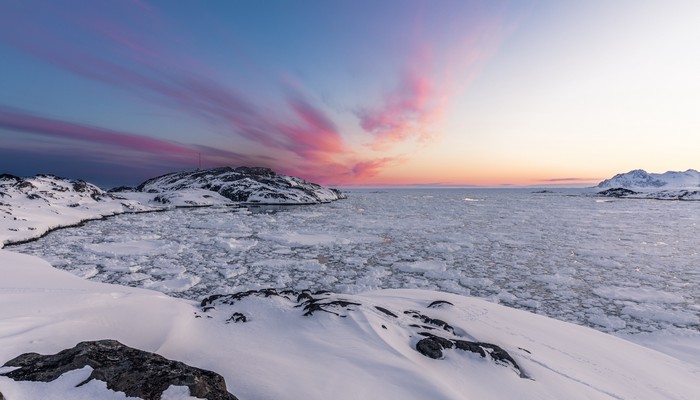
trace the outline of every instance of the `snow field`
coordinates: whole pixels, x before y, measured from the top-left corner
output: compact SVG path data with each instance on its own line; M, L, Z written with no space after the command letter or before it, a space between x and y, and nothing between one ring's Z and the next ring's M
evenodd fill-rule
M0 283L0 360L6 360L26 351L51 354L85 340L112 338L131 346L223 374L230 391L242 399L270 399L326 398L485 399L509 398L532 399L608 399L631 398L658 399L693 399L700 390L700 371L697 367L657 352L597 331L476 299L447 293L417 290L384 290L340 297L358 304L338 311L344 318L323 311L306 318L295 303L280 297L248 297L230 306L220 306L203 313L194 302L169 297L153 291L86 281L56 269L38 258L2 250L0 254L0 270L5 278ZM523 378L510 367L494 363L491 359L453 349L446 350L443 359L433 360L416 352L415 320L401 311L414 310L454 325L454 337L496 343L510 353L529 378ZM72 387L90 372L86 369L72 372L51 383L18 383L0 376L0 388L8 398L37 399L124 399L123 394L110 392L99 381L77 388ZM170 387L164 399L189 399L185 389ZM226 323L232 312L243 312L250 320L245 323ZM434 300L450 301L453 305L428 308ZM395 313L395 318L377 310L377 305ZM442 336L453 337L451 333L439 331Z

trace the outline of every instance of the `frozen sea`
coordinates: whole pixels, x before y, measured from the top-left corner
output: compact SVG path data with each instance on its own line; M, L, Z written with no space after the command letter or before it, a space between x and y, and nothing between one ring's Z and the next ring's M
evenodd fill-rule
M324 289L347 294L382 288L425 288L478 297L604 331L621 334L675 330L699 331L700 323L700 202L641 200L612 200L580 195L581 189L557 190L553 193L537 193L524 189L423 189L401 190L347 190L348 199L322 205L248 208L221 207L177 209L165 212L123 215L53 232L37 241L11 247L18 251L43 257L55 266L87 279L158 290L174 296L197 300L209 295L263 287Z

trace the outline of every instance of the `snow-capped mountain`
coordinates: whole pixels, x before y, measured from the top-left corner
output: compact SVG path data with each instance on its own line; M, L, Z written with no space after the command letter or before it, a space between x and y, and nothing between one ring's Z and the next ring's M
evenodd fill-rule
M270 169L257 167L241 167L235 168L224 167L212 169L172 173L147 180L135 189L140 192L170 194L185 190L199 189L214 192L234 202L249 204L313 204L334 201L345 197L339 190L323 187L296 177L279 175Z
M601 188L663 189L700 188L700 172L691 168L686 171L670 171L663 173L649 173L641 169L638 169L625 173L618 174L611 178L600 182L596 187Z

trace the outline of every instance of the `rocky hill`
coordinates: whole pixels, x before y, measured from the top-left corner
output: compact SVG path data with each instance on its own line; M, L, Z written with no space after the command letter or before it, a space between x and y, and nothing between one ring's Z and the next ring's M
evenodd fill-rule
M147 180L137 187L136 191L141 192L162 194L167 196L185 190L206 190L222 196L233 202L248 204L311 204L331 202L345 197L339 190L323 187L296 177L280 175L267 168L237 167L239 168L223 167L212 169L172 173Z
M39 175L29 178L22 178L7 174L0 174L0 246L11 241L19 241L38 237L54 228L78 223L82 221L126 212L147 211L153 209L137 202L118 197L106 192L98 187L84 181L67 179L51 175Z

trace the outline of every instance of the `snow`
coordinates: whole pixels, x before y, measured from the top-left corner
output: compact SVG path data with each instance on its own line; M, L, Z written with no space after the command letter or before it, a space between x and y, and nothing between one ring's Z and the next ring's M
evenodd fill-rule
M13 178L0 177L0 237L0 248L9 242L16 242L38 237L57 227L76 224L86 220L97 219L126 212L148 211L153 209L137 202L113 197L95 186L47 175L17 181Z
M0 378L3 384L0 387L4 396L9 399L32 399L55 400L92 400L96 399L109 400L138 400L134 397L128 397L122 392L117 392L107 389L107 383L97 380L92 380L81 386L76 386L88 378L92 371L91 367L84 367L84 368L67 372L52 382L47 383L41 382L16 382L6 378Z
M119 196L153 207L175 207L220 206L234 206L236 203L217 193L209 190L193 188L194 189L182 189L175 191L164 191L156 194L145 192L120 192Z
M692 169L684 171L668 171L664 173L648 173L643 170L639 169L624 173L618 174L611 178L601 182L596 186L599 188L615 188L619 187L633 189L658 188L662 187L665 189L681 189L694 188L696 189L700 187L700 172Z
M248 297L233 306L202 314L194 303L146 290L86 281L58 270L38 258L0 250L0 267L5 278L0 284L0 361L28 351L51 354L85 340L113 338L126 344L222 374L231 392L241 398L267 398L286 399L331 397L337 399L375 398L446 399L520 398L525 399L598 398L693 399L700 390L700 370L691 364L597 331L476 299L452 294L418 290L383 290L341 297L359 303L342 318L326 313L305 318L289 301L281 298ZM531 379L522 379L514 370L469 353L447 350L442 361L426 358L413 349L417 338L413 337L412 318L399 311L411 309L452 323L458 336L495 343L508 350ZM36 399L55 398L89 398L109 399L124 398L95 382L80 388L71 388L71 383L81 381L90 371L86 369L67 374L53 383L18 383L0 377L0 388L8 398ZM242 324L225 324L233 309L245 312L252 321ZM182 388L169 388L167 398L188 398ZM452 302L454 306L427 308L436 299ZM397 312L398 319L377 311L376 305Z
M191 194L184 196L196 203L213 203L208 200L201 201L201 198L209 199L210 195L214 194L223 199L228 198L240 202L250 204L313 204L333 201L343 197L341 193L304 180L296 177L275 174L272 170L264 168L249 168L245 167L235 168L224 167L206 170L188 171L173 173L150 179L138 186L138 192L158 193L161 200L165 197L167 202L174 201L182 205L183 200L178 199L182 192L199 193L204 193L193 200ZM225 201L231 203L230 199Z
M530 399L595 398L694 399L700 391L700 313L697 227L700 219L699 204L684 202L597 202L590 197L559 194L538 197L524 191L453 190L372 192L357 190L345 201L304 208L266 209L223 207L176 209L159 213L127 214L55 232L39 240L0 251L0 364L24 352L52 354L85 340L116 339L125 344L223 374L231 392L242 399L269 398L423 398L446 399L516 398ZM406 310L416 310L454 325L455 336L497 344L509 352L531 379L522 379L514 370L474 354L446 349L443 360L428 359L414 349L419 337ZM269 287L331 289L344 299L358 303L342 318L322 312L305 318L293 302L280 298L250 297L231 306L203 313L197 304L206 295ZM0 390L8 399L79 398L125 398L95 382L77 389L70 386L87 372L82 369L51 383L19 383L0 376ZM85 202L86 207L66 207L43 211L52 201L22 199L11 211L34 218L25 226L46 227L71 224L105 213L123 212L125 200ZM6 242L37 236L35 231L12 230L15 219L0 219L0 232ZM190 398L185 388L172 387L163 398ZM235 310L249 316L247 324L226 323ZM451 301L454 307L427 308L433 300ZM397 319L377 311L376 306L394 311Z

